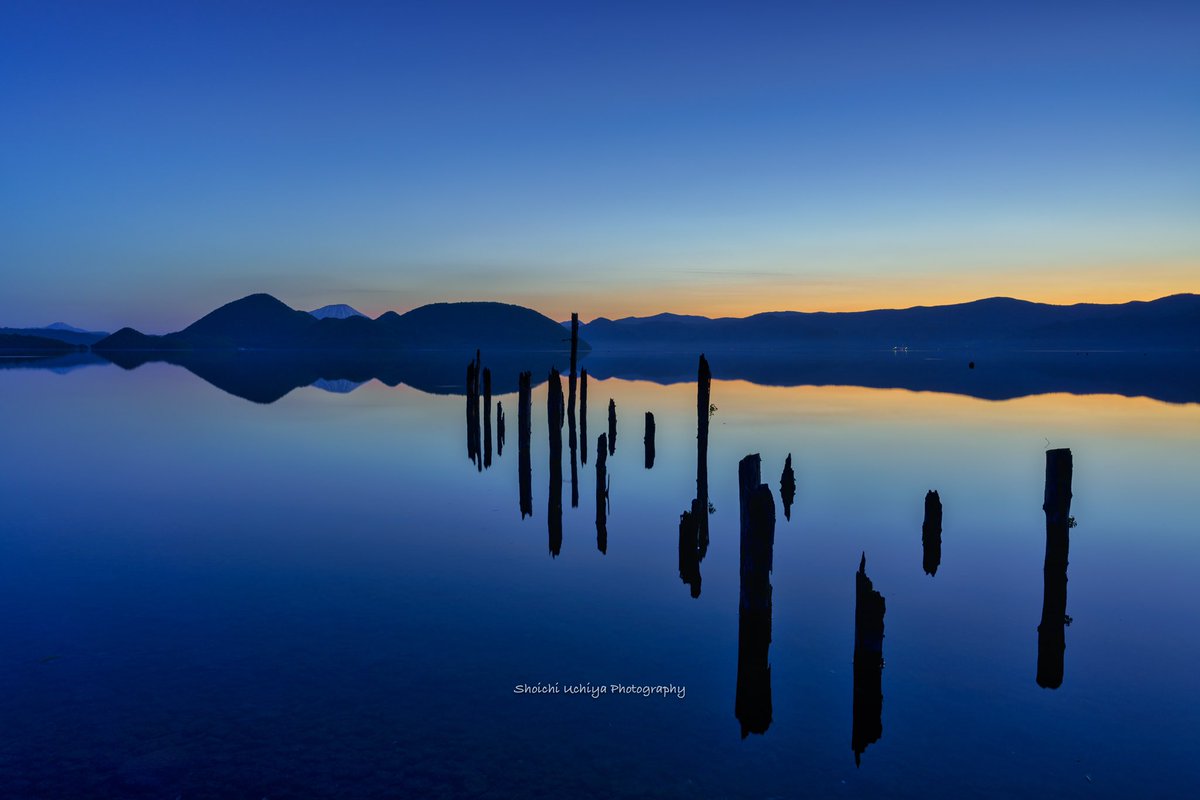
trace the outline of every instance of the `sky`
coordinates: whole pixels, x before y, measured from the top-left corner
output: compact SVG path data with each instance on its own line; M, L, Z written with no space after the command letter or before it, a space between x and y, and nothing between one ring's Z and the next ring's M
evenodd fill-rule
M0 325L37 325L59 320L95 329L175 330L228 300L263 290L300 309L344 301L372 315L443 300L497 300L531 306L555 318L682 313L741 315L770 310L849 310L955 302L1000 295L1050 302L1116 302L1200 289L1200 2L877 2L842 0L751 3L294 2L112 3L0 0Z

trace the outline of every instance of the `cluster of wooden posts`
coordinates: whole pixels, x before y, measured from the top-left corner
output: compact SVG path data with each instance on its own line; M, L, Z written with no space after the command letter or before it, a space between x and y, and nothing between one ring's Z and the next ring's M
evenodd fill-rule
M772 720L769 650L771 640L773 551L776 516L773 493L761 479L760 454L749 454L738 465L740 546L739 635L735 713L743 735L766 732ZM1047 451L1044 502L1046 525L1043 610L1038 630L1037 684L1054 689L1062 684L1066 617L1066 583L1073 462L1070 449ZM587 464L587 370L577 376L578 314L572 314L570 372L565 400L559 370L551 369L548 382L549 486L547 509L550 554L558 556L562 541L562 459L564 423L570 455L572 508L579 505L577 461ZM866 747L882 736L882 683L885 600L866 573L866 553L862 554L855 578L855 616L852 747L857 765ZM697 438L696 495L679 519L678 574L695 599L701 592L701 565L709 544L708 442L711 412L711 370L703 354L697 366ZM490 370L482 368L478 351L467 372L468 454L481 470L491 465ZM607 518L609 501L608 458L615 454L617 435L616 405L609 399L607 430L597 436L594 468L597 546L602 553L607 552ZM519 493L522 518L532 514L531 415L531 372L519 374L518 401ZM925 497L921 536L924 571L933 577L942 563L942 504L938 491L930 490ZM798 487L790 453L780 478L780 498L788 520ZM645 412L645 469L653 468L655 460L655 422L652 412ZM497 453L503 449L504 412L497 402Z

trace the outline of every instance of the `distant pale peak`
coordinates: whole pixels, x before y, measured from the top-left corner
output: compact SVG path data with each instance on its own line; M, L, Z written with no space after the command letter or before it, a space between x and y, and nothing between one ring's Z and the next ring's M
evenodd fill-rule
M346 304L330 304L309 312L312 316L321 319L331 318L338 319L345 319L357 316L365 317L366 315L350 306Z

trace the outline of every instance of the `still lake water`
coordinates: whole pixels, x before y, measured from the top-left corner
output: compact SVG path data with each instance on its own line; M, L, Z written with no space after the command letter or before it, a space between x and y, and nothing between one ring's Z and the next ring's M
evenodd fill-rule
M0 371L0 440L4 448L0 545L0 795L6 798L611 797L1110 797L1190 795L1197 783L1200 532L1195 505L1200 463L1200 405L1112 395L1045 394L995 402L956 394L837 386L777 388L725 380L715 357L710 451L710 537L699 598L679 579L679 518L696 493L696 385L610 379L589 381L589 460L580 467L578 509L565 488L561 554L548 553L546 383L533 388L533 517L522 519L518 506L517 395L504 393L508 443L487 471L467 460L463 398L370 382L346 394L300 387L270 405L235 398L172 365ZM792 453L798 489L789 521L779 508L774 543L769 729L745 738L734 714L739 624L738 460L757 452L777 503L784 458ZM1046 532L1042 503L1047 447L1073 450L1074 485L1063 681L1055 690L1036 683ZM867 573L886 599L881 734L855 765L852 736L855 573L865 550ZM596 549L594 456L609 397L616 401L619 434L610 474L607 554ZM517 684L686 686L685 696L514 694ZM923 499L934 488L944 504L941 564L932 578L922 568ZM657 418L657 461L643 467L643 412Z

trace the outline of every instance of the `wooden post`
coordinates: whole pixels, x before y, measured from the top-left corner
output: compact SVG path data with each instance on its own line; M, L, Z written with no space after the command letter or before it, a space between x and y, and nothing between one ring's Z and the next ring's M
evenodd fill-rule
M855 580L855 638L853 668L853 709L852 742L856 766L860 764L862 754L868 745L878 740L882 734L881 716L883 699L881 678L883 665L882 643L884 635L885 598L874 589L872 582L865 573L865 553L863 553Z
M744 457L739 464L740 545L741 567L741 607L761 609L770 605L769 574L772 568L775 515L774 501L769 489L760 479L761 459L757 453Z
M698 522L698 536L701 560L705 556L709 540L709 491L707 463L711 401L711 373L705 356L700 354L697 377L697 492L696 496L700 501L705 513Z
M561 377L557 369L552 368L549 374L547 400L547 418L549 437L549 482L548 515L549 549L551 554L556 557L560 552L562 537L562 415L564 406Z
M597 441L597 451L595 467L596 473L596 483L595 487L596 505L597 548L601 553L606 554L607 548L607 530L608 482L606 462L607 456L607 438L605 434L601 434Z
M924 504L924 518L922 526L923 565L924 573L934 576L940 564L941 554L942 508L938 491L931 490L926 493Z
M466 408L467 451L469 459L474 463L477 455L477 443L475 439L475 415L477 406L474 401L476 377L474 360L468 363L466 379Z
M645 434L644 438L645 454L645 469L652 469L655 461L655 422L653 412L645 412Z
M702 353L699 359L697 379L697 496L706 499L708 492L707 459L711 402L711 374L706 357Z
M502 402L498 400L496 405L497 419L497 457L502 456L503 447L505 443L505 420Z
M482 374L483 396L483 464L484 468L490 468L492 460L492 436L491 413L491 373L489 368L484 368Z
M473 380L473 395L471 400L473 417L473 428L475 459L478 472L483 470L482 438L480 427L481 423L480 394L480 386L482 374L480 351L477 349L474 365Z
M1070 507L1072 496L1073 458L1070 449L1053 449L1046 453L1046 467L1043 508L1046 520L1046 541L1043 573L1044 579L1043 607L1038 632L1037 682L1040 687L1055 689L1061 686L1064 677L1065 627L1070 622L1066 613L1067 597L1067 572L1069 552Z
M608 410L608 451L610 456L615 454L617 430L616 413L614 400L610 399Z
M701 579L698 534L700 519L707 514L707 509L702 507L699 499L693 499L690 509L681 514L679 526L679 574L682 582L689 586L691 597L698 598L701 593Z
M743 531L747 530L749 523L750 502L753 494L761 483L761 458L759 454L749 454L739 462L738 474L739 496L739 528Z
M578 313L572 312L571 319L571 341L568 388L568 413L572 423L569 432L569 443L572 450L577 447L576 432L573 423L576 403L577 381L577 355L579 322ZM586 439L584 443L586 448Z
M532 515L531 468L531 372L520 372L519 377L518 418L518 443L519 451L518 462L520 504L522 519Z
M772 703L769 649L771 638L772 592L770 576L773 565L773 548L776 517L774 500L769 487L760 481L760 456L756 454L745 457L739 464L740 547L739 618L738 666L735 699L735 716L739 720L743 739L751 733L764 734L772 722Z

